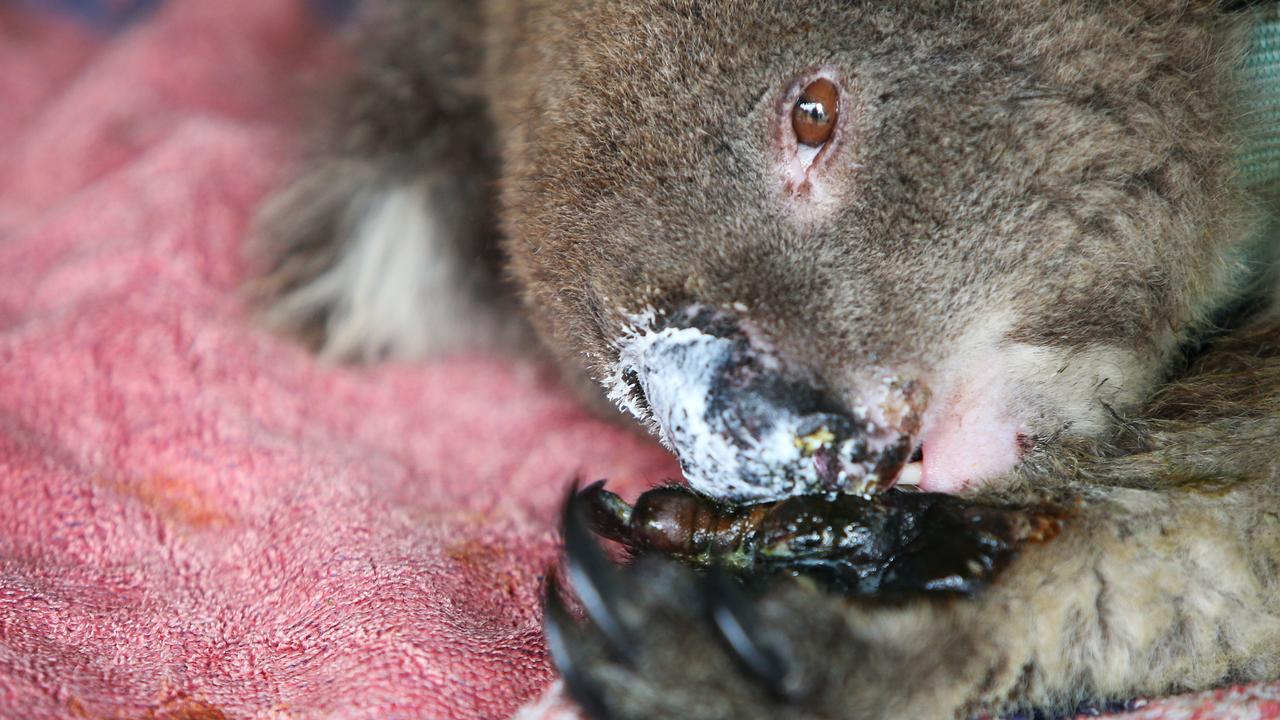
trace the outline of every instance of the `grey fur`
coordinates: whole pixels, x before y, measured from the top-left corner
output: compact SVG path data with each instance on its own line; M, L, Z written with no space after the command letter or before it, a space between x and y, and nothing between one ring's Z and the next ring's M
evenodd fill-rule
M502 254L546 346L576 372L607 380L631 312L742 305L772 346L837 398L856 393L862 368L889 365L928 378L974 328L1000 315L999 349L1036 349L1014 380L1037 443L1020 469L981 492L1015 502L1040 493L1081 498L1081 513L1060 538L1028 552L987 593L971 601L854 608L802 587L778 586L759 607L810 674L809 691L786 703L764 692L727 662L698 619L681 612L685 580L660 569L637 603L654 618L640 665L593 665L617 718L963 717L979 711L1166 692L1280 675L1280 610L1276 568L1280 560L1280 374L1274 325L1245 330L1172 386L1181 352L1252 282L1243 270L1262 211L1233 181L1232 152L1241 121L1232 110L1247 21L1208 0L918 0L787 2L775 0L438 0L408 3L375 36L379 47L352 81L323 149L263 227L268 292L285 298L334 266L369 187L405 181L440 189L430 202L458 216L452 254L488 259ZM820 208L777 188L775 115L789 87L817 66L845 77L847 138L825 178L827 201ZM503 285L490 273L463 289L478 302L499 298ZM321 312L285 317L285 327L324 331Z
M1041 454L985 493L984 499L1015 503L1052 499L1077 507L1057 539L1029 547L988 590L973 598L883 604L844 601L798 581L770 588L755 602L765 620L757 631L787 650L788 682L801 690L781 698L735 662L711 627L700 593L687 572L645 560L632 569L623 612L645 620L629 659L622 660L585 627L574 628L580 681L595 687L613 718L886 718L963 718L1030 708L1067 711L1084 701L1120 701L1280 676L1280 450L1280 325L1252 327L1210 352L1186 377L1166 387L1110 444L1082 443Z

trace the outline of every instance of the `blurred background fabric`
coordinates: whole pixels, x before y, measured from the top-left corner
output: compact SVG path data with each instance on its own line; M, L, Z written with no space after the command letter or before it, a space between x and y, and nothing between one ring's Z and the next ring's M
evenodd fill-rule
M132 22L104 27L78 3L0 4L0 575L0 718L507 718L554 679L541 638L539 601L544 573L558 556L555 520L566 490L576 478L605 478L634 489L677 473L667 454L643 437L587 414L546 368L529 361L487 356L365 368L326 366L292 343L257 329L242 299L245 230L257 204L284 173L307 89L322 80L333 53L331 25L310 3L290 0L172 0L139 10L110 6Z
M253 209L286 172L307 94L341 58L331 38L351 3L298 0L0 0L0 718L390 718L547 720L567 717L541 637L539 601L545 573L558 557L555 515L571 481L604 478L628 495L679 473L675 462L651 440L586 413L545 366L502 357L462 357L428 363L336 368L257 328L240 292L250 272L242 254ZM1260 685L1153 703L1135 718L1280 718L1280 689Z
M144 17L158 7L165 0L0 0L6 2L21 4L34 11L64 14L102 30L116 31ZM359 0L309 0L313 11L330 21L341 22L350 16Z

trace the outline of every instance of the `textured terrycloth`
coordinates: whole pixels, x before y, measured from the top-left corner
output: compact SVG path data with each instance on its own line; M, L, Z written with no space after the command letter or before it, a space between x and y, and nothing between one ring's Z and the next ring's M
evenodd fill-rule
M1280 4L1269 3L1254 12L1256 19L1251 38L1251 48L1244 64L1245 81L1241 102L1248 129L1240 155L1239 163L1242 182L1249 187L1270 186L1280 179Z
M422 366L339 369L320 366L306 353L251 326L236 293L246 273L239 256L250 211L277 178L288 139L282 114L316 44L303 4L280 0L182 0L105 45L70 27L0 9L0 437L0 718L303 717L506 718L553 680L540 636L539 578L558 550L551 527L567 486L576 476L650 482L677 472L665 453L634 434L591 418L538 367L499 359L473 358Z
M181 0L108 42L76 27L21 14L0 0L0 718L507 718L528 701L527 718L548 718L555 702L533 705L552 677L539 634L539 576L555 555L554 514L570 479L606 477L633 490L677 472L674 463L654 445L587 415L537 367L496 357L363 369L330 368L251 325L236 293L247 272L239 256L251 209L279 176L297 83L319 46L301 0ZM1231 702L1237 717L1280 717L1272 699Z

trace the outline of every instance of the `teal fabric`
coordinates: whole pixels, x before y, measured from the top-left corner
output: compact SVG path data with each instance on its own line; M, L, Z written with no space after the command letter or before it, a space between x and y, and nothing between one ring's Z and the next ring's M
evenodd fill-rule
M1245 132L1239 160L1240 179L1248 187L1262 187L1280 181L1280 6L1272 4L1255 11L1256 19L1252 35L1252 45L1244 65L1244 96L1241 101L1245 115Z

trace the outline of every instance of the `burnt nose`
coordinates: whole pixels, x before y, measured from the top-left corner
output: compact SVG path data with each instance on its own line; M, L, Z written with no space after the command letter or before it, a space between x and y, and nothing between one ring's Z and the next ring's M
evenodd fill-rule
M765 500L818 492L848 492L866 494L890 486L911 453L912 437L852 412L809 373L791 368L735 315L695 307L638 330L619 347L620 374L630 395L632 411L648 419L667 445L676 453L691 487L717 497L734 500Z

